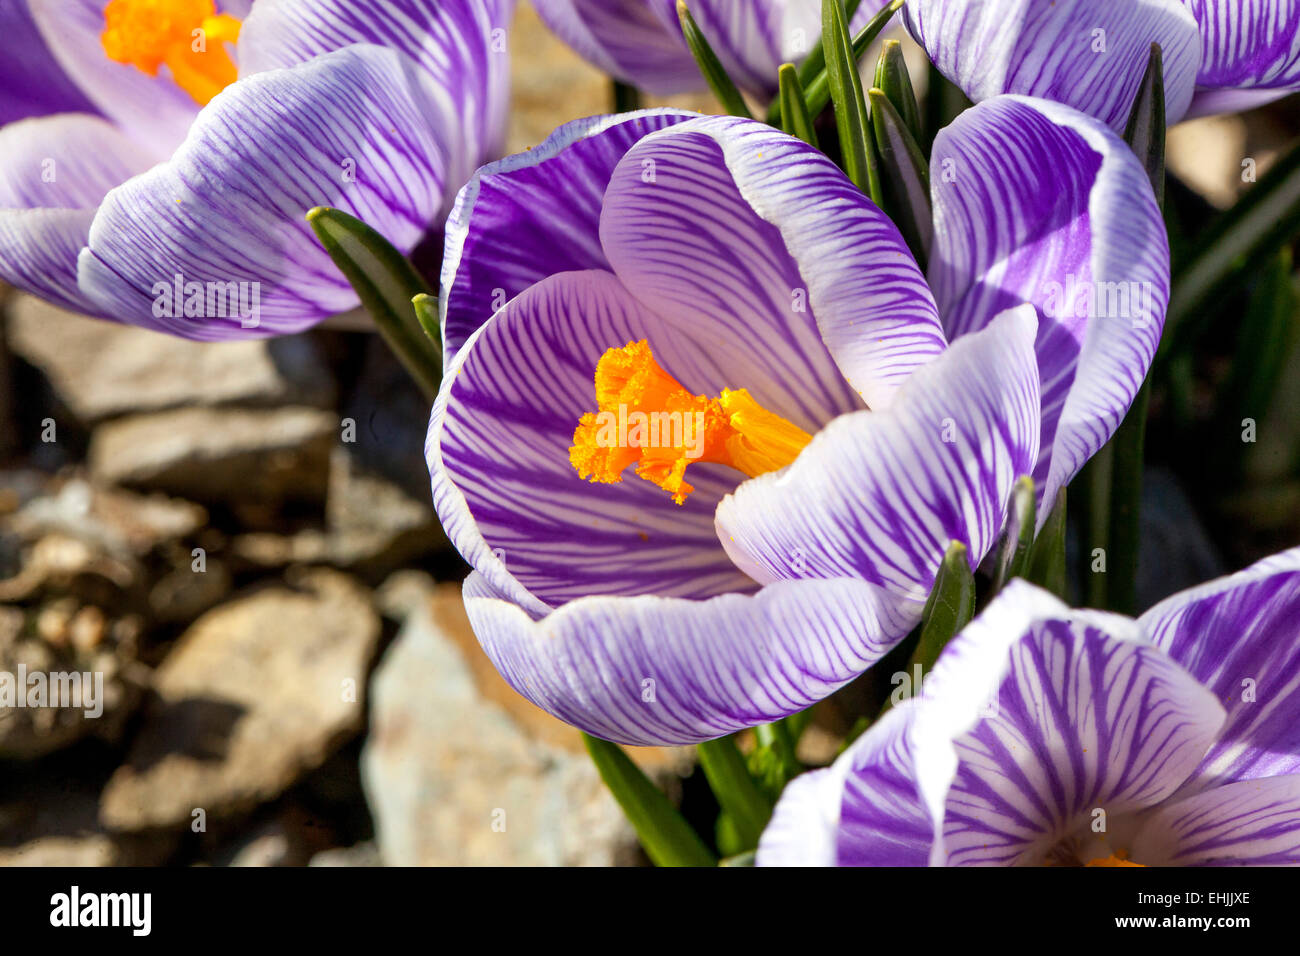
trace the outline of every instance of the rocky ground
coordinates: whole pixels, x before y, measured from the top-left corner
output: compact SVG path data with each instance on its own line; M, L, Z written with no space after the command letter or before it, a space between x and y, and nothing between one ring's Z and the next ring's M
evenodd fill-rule
M592 769L576 733L530 705L506 686L479 650L459 602L460 565L433 518L422 451L428 407L373 334L326 329L274 341L198 344L70 315L10 291L0 301L0 673L83 672L102 675L102 713L45 707L0 709L0 864L348 865L393 864L607 864L644 862L632 833ZM517 75L511 150L535 145L560 121L606 109L608 83L548 37L525 6L513 41ZM1145 591L1168 590L1215 574L1225 561L1200 529L1173 476L1156 474L1149 516L1158 577ZM1229 202L1246 127L1184 129L1187 178L1214 202ZM716 811L687 750L647 750L633 754L705 826ZM828 761L846 722L832 700L803 744L808 762ZM701 97L677 105L709 107Z

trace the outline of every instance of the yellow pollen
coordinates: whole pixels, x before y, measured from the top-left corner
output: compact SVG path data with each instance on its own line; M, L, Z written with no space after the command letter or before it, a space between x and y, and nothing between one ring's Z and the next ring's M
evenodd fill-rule
M1122 849L1107 857L1093 859L1084 864L1085 867L1144 867L1145 865L1128 860L1128 856L1126 851Z
M726 465L752 477L782 468L792 462L813 436L758 404L745 389L724 389L718 399L692 394L658 365L646 339L606 351L594 370L598 412L583 415L575 431L569 459L582 478L601 483L621 483L624 470L635 463L638 475L666 490L680 506L694 489L685 479L686 466L697 461Z
M216 13L214 0L110 0L104 11L106 28L100 38L106 55L116 62L132 65L148 75L156 76L162 64L168 67L175 82L201 105L205 105L223 89L237 79L237 70L224 44L238 41L241 22L232 16Z

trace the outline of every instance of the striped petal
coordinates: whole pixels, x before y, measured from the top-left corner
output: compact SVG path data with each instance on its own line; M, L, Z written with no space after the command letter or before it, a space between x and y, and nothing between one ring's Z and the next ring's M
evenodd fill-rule
M316 205L336 206L364 220L404 251L413 248L444 203L444 146L424 120L403 56L392 50L358 44L289 69L261 72L226 89L204 110L184 144L172 159L108 193L79 262L79 282L105 311L135 323L190 338L212 340L291 333L356 305L356 295L317 242L303 216ZM188 317L155 308L160 284L172 283L176 276L197 283L243 283L247 301L256 289L260 305L248 319L225 300Z
M847 763L838 761L831 767L802 774L789 783L783 791L771 819L761 835L755 861L756 866L835 866L837 858L837 836Z
M198 114L199 108L191 96L173 82L165 67L155 78L130 65L110 60L104 50L101 37L105 27L105 0L40 0L30 4L33 17L47 46L66 74L103 115L118 124L131 137L149 150L157 161L165 159L185 137L186 132Z
M66 74L47 46L34 21L27 0L8 0L0 6L0 36L5 37L5 56L0 65L0 126L28 118L66 112L96 113L95 107Z
M600 205L616 164L636 141L655 130L696 117L694 113L676 110L650 110L624 115L577 120L559 128L541 146L482 167L461 191L446 226L441 302L446 363L450 364L466 339L509 300L547 276L568 271L609 268L599 240Z
M668 324L642 306L611 273L594 271L554 275L515 298L472 337L448 370L431 421L426 448L437 511L452 543L497 591L535 614L590 594L650 594L699 599L755 587L728 561L712 528L716 503L742 476L717 465L692 464L689 479L696 489L680 507L662 489L630 472L620 484L592 484L581 479L570 462L569 451L580 416L595 408L594 371L605 350L645 338L660 364L694 393L717 395L746 347L740 342L720 351Z
M1143 614L1140 623L1155 642L1211 690L1227 709L1228 717L1223 732L1186 789L1192 792L1240 780L1300 773L1300 549L1293 549L1257 564L1241 572L1175 595Z
M1035 324L1032 310L1024 308L1007 313L985 330L956 342L943 356L914 374L888 410L843 416L824 429L788 468L747 481L721 503L717 513L718 536L737 566L761 583L787 578L860 576L887 589L917 618L950 541L964 541L974 567L1000 535L1013 482L1030 468L1037 455L1039 394L1033 351Z
M1168 120L1175 123L1185 113L1192 98L1200 56L1197 22L1179 0L911 0L904 6L908 28L940 71L977 103L1004 93L1032 95L1067 104L1122 132L1145 69L1152 42L1162 45Z
M99 311L77 286L77 255L86 244L96 207L110 189L149 166L152 159L114 125L98 116L83 113L54 115L20 121L0 128L0 229L0 278L45 299L80 312L93 313Z
M1134 843L1133 858L1149 866L1300 866L1300 775L1286 775L1228 784L1164 806L1143 821L1141 830Z
M785 379L803 378L798 424L815 429L835 415L861 407L854 390L873 408L884 408L911 373L937 356L946 344L931 294L896 228L822 153L758 122L726 117L698 119L646 137L629 151L615 171L605 197L601 225L601 242L615 272L647 305L671 321L693 324L705 318L730 339L748 339L758 362L786 363Z
M887 650L877 588L858 580L781 582L752 596L729 594L703 602L657 597L589 597L570 603L538 620L495 592L477 572L464 585L468 617L486 654L515 690L553 715L596 736L630 745L673 745L694 743L771 721L806 708L861 673Z
M1071 849L1071 841L1097 824L1158 803L1170 796L1199 762L1223 723L1223 710L1208 690L1145 638L1133 620L1099 612L1071 611L1043 592L1017 580L952 642L927 681L916 719L917 774L933 816L943 822L931 862L952 865L1005 865L1039 862ZM944 767L952 767L949 787L940 793Z
M509 90L509 57L506 39L516 0L258 0L242 29L238 49L241 76L300 64L318 55L358 43L380 45L403 53L410 61L427 94L425 121L441 131L447 143L448 181L458 188L480 164L498 157L503 149Z
M1124 142L1095 120L1047 100L1005 96L979 104L938 134L932 155L935 241L929 277L950 338L983 327L994 314L1024 301L1034 304L1040 316L1037 350L1042 381L1043 433L1035 476L1044 501L1049 501L1107 441L1122 420L1148 370L1162 331L1169 290L1169 251L1163 221L1144 170Z
M1195 115L1251 108L1300 88L1300 2L1293 0L1185 0L1200 27L1202 49L1196 96L1191 112Z

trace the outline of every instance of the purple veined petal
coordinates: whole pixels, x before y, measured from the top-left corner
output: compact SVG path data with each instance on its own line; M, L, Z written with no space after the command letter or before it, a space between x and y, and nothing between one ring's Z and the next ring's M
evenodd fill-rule
M664 490L628 470L620 484L589 484L571 465L569 451L580 416L596 409L594 371L605 350L647 338L660 365L695 394L718 395L745 343L710 350L644 308L610 272L590 271L550 276L511 301L470 339L447 371L433 414L426 446L435 506L450 539L462 556L507 598L535 614L588 594L657 595L697 599L756 587L730 563L712 530L716 503L744 476L723 466L692 463L686 477L696 490L679 507Z
M1156 644L1207 686L1227 709L1228 718L1220 737L1183 792L1192 792L1238 780L1300 773L1300 549L1291 549L1240 572L1174 595L1142 615L1139 622Z
M820 7L807 0L755 0L745 3L736 3L731 0L691 0L690 9L701 31L709 41L723 67L739 88L768 100L777 92L777 70L787 59L802 59L820 39ZM652 0L666 17L671 17L680 37L675 8L677 0Z
M534 0L534 5L541 18L556 35L589 62L620 80L655 95L668 96L704 89L705 82L681 34L674 11L671 21L664 14L663 0Z
M1183 119L1192 119L1219 114L1245 112L1263 106L1290 95L1294 91L1290 89L1211 89L1198 91Z
M152 164L135 143L104 118L89 114L58 114L15 122L0 128L0 155L6 158L0 166L0 279L75 311L97 314L99 309L77 286L77 256L86 243L96 208L109 190Z
M1143 820L1130 857L1146 866L1300 866L1300 775L1285 775L1237 782L1213 788L1193 796L1164 805Z
M666 126L696 118L698 114L677 110L649 110L627 114L576 120L559 128L540 146L482 167L461 191L446 225L441 302L445 362L448 368L467 338L510 299L545 277L562 272L610 268L598 240L601 205L611 174L624 153L641 137Z
M1041 862L1071 852L1072 841L1089 831L1099 809L1110 819L1155 805L1172 795L1200 761L1223 723L1224 711L1209 691L1146 639L1136 621L1104 612L1070 611L1049 594L1015 580L950 644L926 682L914 721L915 768L920 790L943 837L932 850L932 865L1010 865Z
M0 66L0 126L28 118L67 112L96 113L95 107L65 73L62 67L49 50L32 17L27 0L6 0L0 7L0 33L5 39L5 57Z
M1199 110L1208 113L1202 93L1237 90L1262 93L1273 92L1275 97L1300 88L1300 4L1294 0L1185 0L1200 27L1201 63L1197 78Z
M1045 100L1003 95L970 109L937 136L932 157L935 236L929 275L950 338L983 326L992 315L1021 302L1031 302L1039 312L1038 358L1042 380L1043 433L1035 475L1042 501L1049 501L1107 441L1123 419L1146 374L1158 345L1169 295L1169 253L1164 224L1144 170L1124 142L1098 122L1074 110Z
M410 59L429 94L426 121L440 130L448 145L448 182L455 187L466 181L476 167L499 156L503 148L509 84L508 32L516 0L258 0L241 32L238 55L241 77L270 69L289 67L354 43L376 44L400 51ZM450 139L453 130L465 140L454 146Z
M761 835L754 865L767 867L784 866L835 866L837 861L837 834L840 824L840 811L847 763L838 760L830 767L805 773L792 780L784 789L768 824Z
M756 364L771 363L778 378L805 380L800 409L781 412L811 431L836 414L862 407L854 391L872 408L885 408L904 380L943 351L946 344L932 297L898 230L825 156L803 143L761 123L728 117L701 118L646 137L629 151L616 170L606 194L601 224L602 244L614 270L644 303L671 321L691 323L705 315L733 336L751 341Z
M1180 0L909 0L904 9L908 29L942 73L977 103L1004 93L1031 95L1066 104L1095 117L1118 132L1123 130L1147 63L1151 42L1162 45L1168 121L1181 119L1191 100L1200 59L1198 24Z
M201 109L191 96L173 82L165 68L154 78L132 66L110 60L103 48L101 36L105 28L104 12L107 0L39 0L31 4L32 14L45 42L68 76L105 116L117 123L128 135L150 149L156 161L164 160L181 142ZM225 9L219 1L218 10Z
M405 58L393 50L358 44L289 69L263 72L228 87L208 105L174 158L108 193L78 264L80 285L107 312L130 322L192 339L215 340L292 333L357 304L355 293L321 248L304 217L316 205L334 206L361 218L405 252L421 239L444 202L444 150L422 118ZM169 288L179 275L184 283L219 284L218 293L202 309L185 294L184 308Z
M824 698L869 667L898 639L889 610L878 603L886 595L866 582L851 579L781 582L752 595L724 595L705 601L652 597L586 597L536 619L492 589L477 572L467 580L464 593L469 620L485 652L508 682L521 694L555 716L598 737L629 745L672 745L697 743L797 712Z
M718 506L717 535L737 566L761 583L785 578L860 576L889 590L918 618L950 541L965 542L974 567L1001 534L1012 484L1031 467L1037 455L1039 427L1038 373L1032 349L1036 325L1032 309L1023 307L997 319L988 329L957 341L941 357L912 375L889 410L841 416L820 432L788 468L744 482Z
M836 863L842 866L927 866L934 847L935 827L920 788L912 730L919 711L915 701L904 701L879 720L839 759L846 763L837 837Z
M748 389L757 401L811 433L838 415L864 407L833 361L819 333L804 282L779 230L756 215L730 170L721 141L745 133L727 120L700 119L647 137L630 149L616 168L606 192L600 227L602 245L614 272L631 292L668 327L697 338L706 349L744 350L730 387ZM765 145L778 151L787 138L776 134ZM763 140L747 148L763 151Z

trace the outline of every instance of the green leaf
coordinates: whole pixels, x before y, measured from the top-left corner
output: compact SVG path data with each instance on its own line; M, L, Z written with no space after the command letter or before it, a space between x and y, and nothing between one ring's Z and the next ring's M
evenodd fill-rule
M1127 122L1124 138L1145 167L1159 206L1164 206L1165 177L1166 113L1161 46L1157 43L1151 43L1148 63Z
M805 91L808 113L815 118L830 104L830 89L826 66L824 42L814 49L799 67L799 80ZM852 40L854 62L860 59L904 3L904 0L893 0L890 4L868 22ZM780 126L781 107L778 99L772 103L767 115L769 125ZM852 0L845 8L850 17L859 4L859 0Z
M795 756L795 743L790 731L790 727L783 719L772 723L759 725L755 729L756 746L748 756L747 764L753 777L758 781L762 790L773 799L778 798L786 783L804 769Z
M717 56L704 36L684 0L677 0L677 11L683 35L706 81L726 110L732 115L753 118L746 104L743 97L725 70Z
M927 156L931 153L934 140L938 132L949 125L961 113L972 106L971 102L959 88L945 77L937 68L931 65L929 72L929 80L925 100L925 109L924 136L917 139Z
M1035 542L1030 560L1028 579L1055 594L1063 600L1067 599L1066 588L1066 489L1061 489L1044 525Z
M952 541L948 548L923 613L920 640L909 664L909 671L919 664L922 674L927 674L938 659L945 646L974 616L976 595L975 582L970 566L967 546L960 541Z
M874 139L879 155L879 172L883 198L882 208L898 227L923 273L926 269L933 238L933 216L928 165L917 144L890 100L881 89L874 88L869 92Z
M727 857L719 863L719 867L751 867L756 865L756 852L752 850Z
M781 129L790 135L800 139L813 147L817 147L818 143L812 117L808 112L804 92L795 67L788 63L781 66L778 74L779 82L778 100L781 110Z
M1106 609L1129 615L1137 614L1136 583L1141 540L1140 515L1147 416L1149 403L1149 384L1144 381L1111 443L1114 447L1111 475L1107 568L1105 576ZM1152 43L1147 67L1126 126L1125 138L1146 169L1159 206L1164 204L1166 120L1161 47Z
M718 860L679 813L618 745L584 734L583 738L592 759L606 785L619 803L651 860L658 866L715 866Z
M334 208L318 207L307 213L307 220L327 253L355 290L382 335L430 401L436 398L441 380L442 364L441 347L421 330L411 303L416 294L429 294L430 289L411 263L374 229L348 214Z
M844 171L850 180L879 205L883 204L879 175L865 98L847 30L847 22L843 0L823 0L823 32L822 41L825 51L831 99L834 106Z
M772 803L762 792L750 774L744 758L737 747L734 737L728 736L698 744L697 751L702 769L719 804L734 826L742 850L756 848L760 836L772 813Z
M1239 314L1231 309L1218 310L1227 295L1242 285L1244 276L1262 266L1300 234L1300 143L1278 161L1237 204L1219 216L1202 233L1188 256L1175 264L1172 294L1157 360L1163 365L1192 347L1216 315L1233 322Z
M418 323L428 339L440 347L441 339L441 320L439 310L439 302L437 298L424 292L413 297L412 304Z
M922 133L919 109L899 40L890 39L885 41L877 65L874 86L885 94L914 140L919 141Z
M1025 576L1028 566L1033 544L1036 527L1036 486L1032 477L1023 476L1016 481L1013 488L1006 535L997 563L994 592L1000 591L1011 579Z

